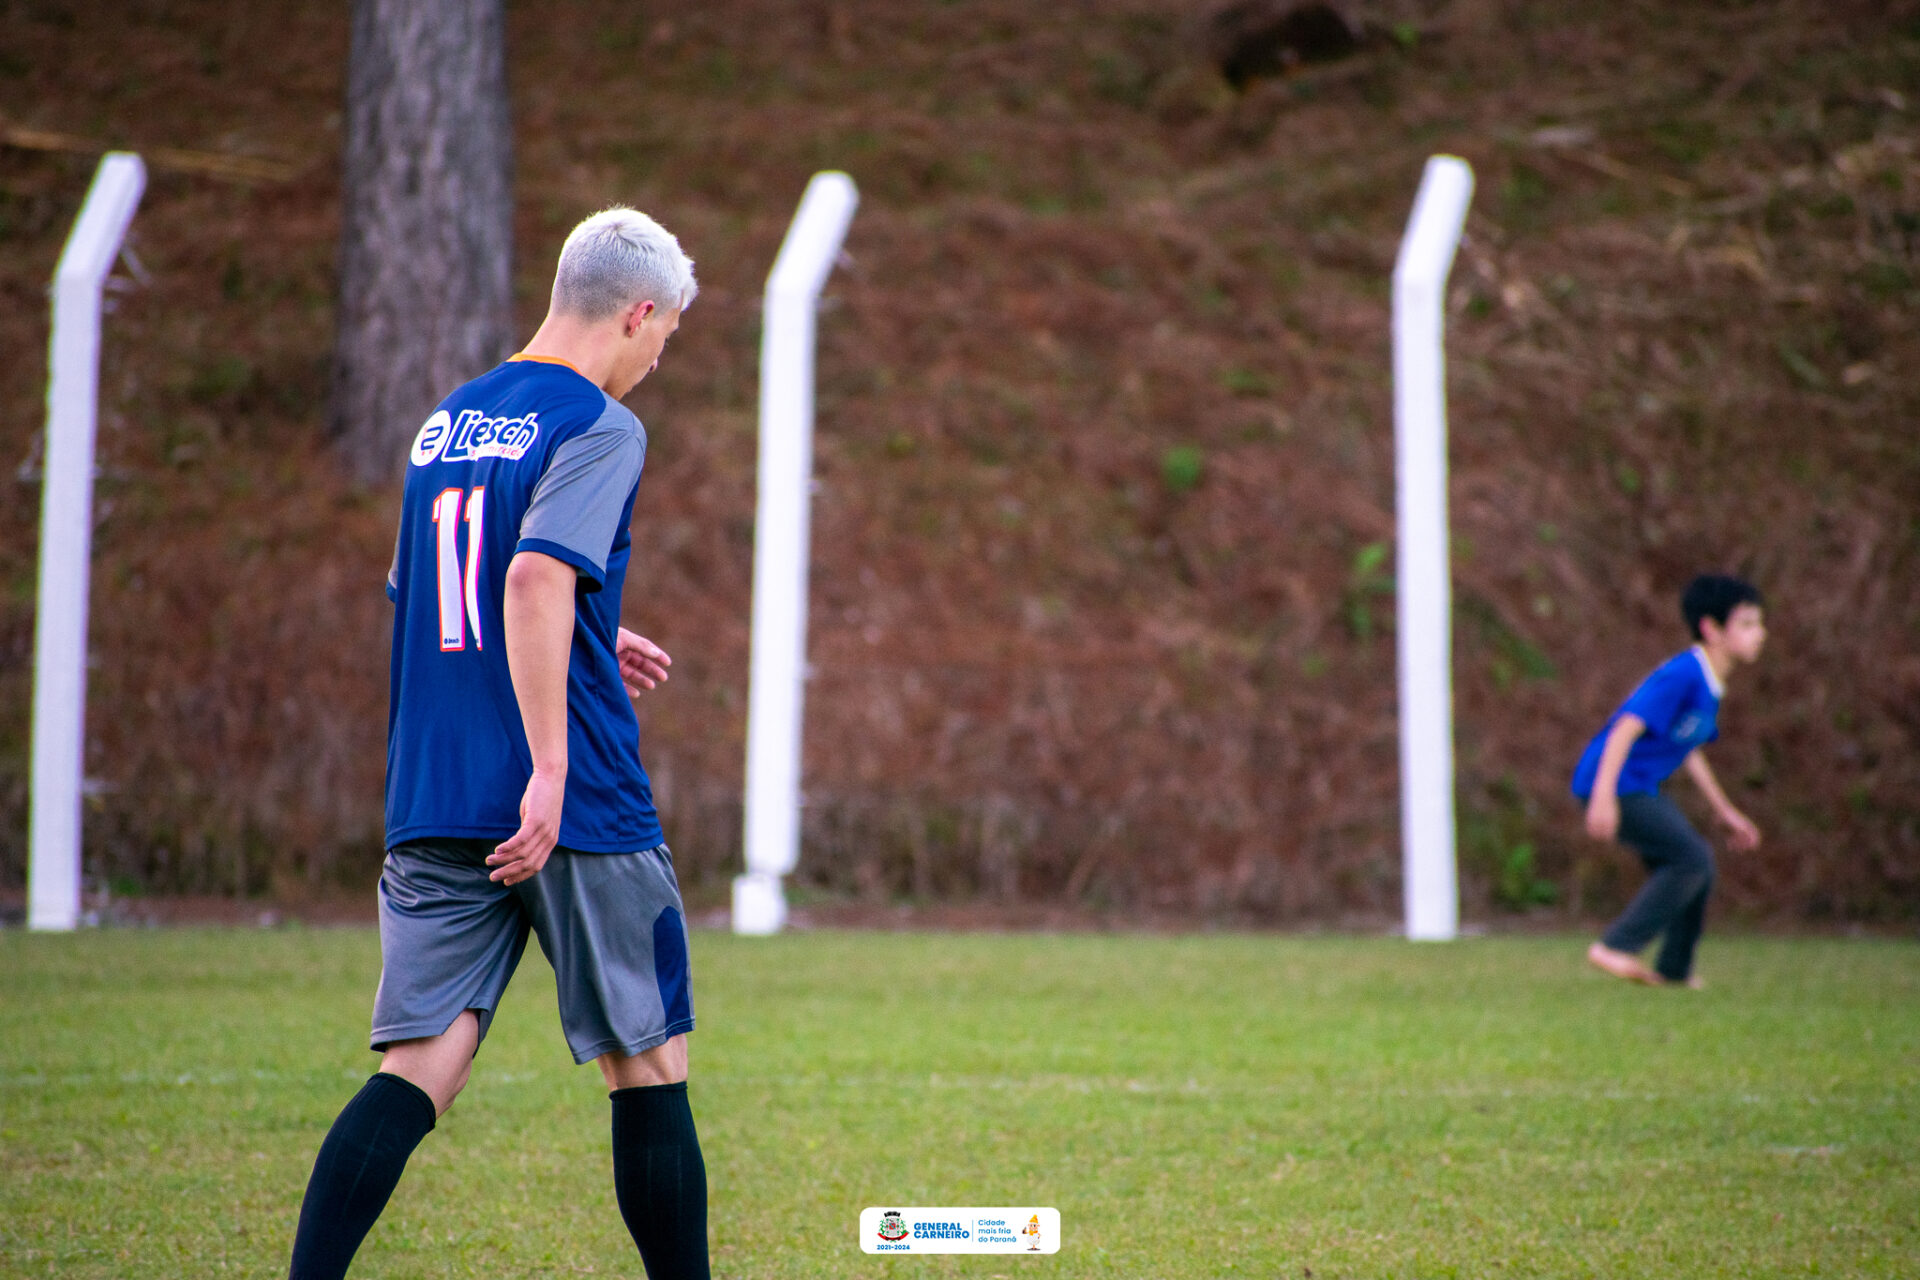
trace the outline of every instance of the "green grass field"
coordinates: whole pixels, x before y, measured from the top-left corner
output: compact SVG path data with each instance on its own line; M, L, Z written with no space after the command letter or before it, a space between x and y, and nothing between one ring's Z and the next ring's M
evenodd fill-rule
M1707 992L1634 990L1583 971L1579 939L1494 938L1430 947L1372 938L791 934L767 941L695 934L695 1102L710 1171L716 1275L747 1277L878 1277L931 1274L1155 1277L1916 1275L1920 1254L1920 948L1886 941L1707 939ZM326 1125L374 1064L362 1045L379 952L370 930L0 933L0 1274L118 1278L281 1274L304 1180ZM613 1203L598 1072L571 1066L558 1032L546 963L530 951L462 1099L422 1148L357 1263L356 1277L641 1275ZM882 1258L857 1252L855 1218L865 1204L1024 1204L1059 1206L1065 1246L1056 1257Z

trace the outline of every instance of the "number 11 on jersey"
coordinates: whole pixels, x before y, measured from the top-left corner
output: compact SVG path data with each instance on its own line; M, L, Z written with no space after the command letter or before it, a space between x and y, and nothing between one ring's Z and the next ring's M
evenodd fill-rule
M433 505L433 521L436 527L439 611L442 652L460 651L465 647L466 626L470 624L476 649L483 648L478 594L478 577L481 552L485 487L481 486L466 492L452 487L439 494ZM459 554L458 535L463 505L467 534L466 561L463 574Z

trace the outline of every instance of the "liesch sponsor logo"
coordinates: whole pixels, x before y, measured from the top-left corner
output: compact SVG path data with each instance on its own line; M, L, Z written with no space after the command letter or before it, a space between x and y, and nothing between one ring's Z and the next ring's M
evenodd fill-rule
M1003 1208L963 1207L888 1208L875 1206L862 1210L859 1231L861 1249L867 1253L1057 1253L1061 1243L1059 1210L1041 1207Z
M459 462L493 458L516 460L522 459L538 437L539 429L536 412L519 417L488 417L482 410L462 410L457 420L444 410L437 411L424 423L411 448L410 459L414 466L426 466L436 461Z

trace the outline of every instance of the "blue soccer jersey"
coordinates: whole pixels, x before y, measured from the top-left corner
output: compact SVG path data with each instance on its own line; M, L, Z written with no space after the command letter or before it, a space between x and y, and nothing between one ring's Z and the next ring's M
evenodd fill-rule
M1588 745L1573 776L1572 791L1583 801L1591 795L1606 739L1622 715L1633 714L1644 722L1647 730L1634 742L1617 782L1616 794L1653 794L1694 750L1718 738L1717 713L1725 689L1698 645L1670 659L1649 675Z
M629 525L647 443L638 418L569 365L532 357L516 357L453 392L421 427L410 452L399 531L387 593L395 601L386 792L386 845L427 837L507 838L519 829L519 804L533 768L508 665L503 622L504 584L509 563L518 551L541 552L573 566L578 576L568 688L568 769L559 844L585 853L635 852L664 842L639 754L637 721L618 669L616 646L623 582L631 551Z

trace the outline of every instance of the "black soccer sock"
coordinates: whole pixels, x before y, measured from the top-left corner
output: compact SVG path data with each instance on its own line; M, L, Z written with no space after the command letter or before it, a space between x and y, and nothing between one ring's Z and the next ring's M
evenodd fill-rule
M397 1075L374 1074L339 1115L319 1150L301 1209L288 1280L341 1280L357 1249L384 1208L413 1150L436 1124L435 1103L422 1089Z
M689 1102L685 1081L673 1084L627 1088L612 1091L612 1147L616 1196L623 1218L637 1246L650 1280L709 1280L706 1174Z

